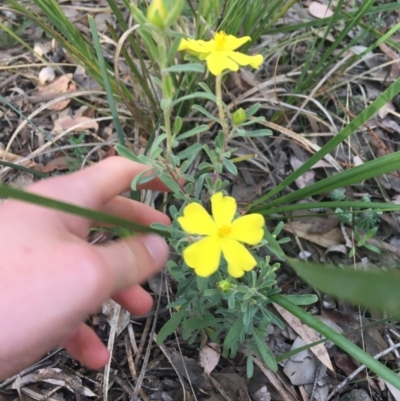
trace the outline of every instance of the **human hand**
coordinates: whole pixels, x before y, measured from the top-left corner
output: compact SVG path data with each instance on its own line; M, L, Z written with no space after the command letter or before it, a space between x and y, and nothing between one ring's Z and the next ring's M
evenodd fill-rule
M168 246L162 238L153 234L141 235L100 245L90 245L86 240L89 229L96 223L80 217L9 199L0 208L1 227L0 232L0 380L7 378L35 361L55 346L62 345L74 357L90 368L97 369L105 365L109 357L107 349L91 328L83 323L87 315L98 311L102 303L111 297L134 315L146 314L152 308L152 298L139 284L158 272L166 263L168 256ZM157 222L169 225L169 217L145 205L117 195L129 189L133 177L149 167L118 157L110 157L99 163L83 170L69 175L47 179L33 184L27 190L48 197L109 213L146 225ZM159 180L154 180L143 186L147 189L167 190Z

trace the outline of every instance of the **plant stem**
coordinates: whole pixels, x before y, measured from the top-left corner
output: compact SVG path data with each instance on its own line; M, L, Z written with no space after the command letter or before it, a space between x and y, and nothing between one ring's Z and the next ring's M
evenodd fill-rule
M226 122L224 108L223 109L222 92L222 76L221 74L216 77L216 91L217 103L221 125L224 133L225 139L227 142L229 135L229 130L228 126Z
M308 326L312 328L325 337L334 343L340 348L356 359L392 385L398 389L400 389L400 377L394 372L368 354L342 335L329 327L316 318L288 300L283 295L273 295L268 297L274 302L290 312Z

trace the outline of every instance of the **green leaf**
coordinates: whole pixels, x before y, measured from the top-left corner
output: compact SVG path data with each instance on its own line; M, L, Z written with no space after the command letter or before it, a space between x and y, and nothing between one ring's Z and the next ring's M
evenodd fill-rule
M400 211L400 204L395 204L379 202L348 201L330 201L328 202L313 202L299 203L294 205L274 206L270 207L269 204L262 206L250 209L249 212L257 212L264 215L267 215L279 213L285 213L297 210L306 210L316 208L336 209L337 208L348 208L381 210L382 212L387 211ZM354 210L353 213L357 213Z
M309 305L317 302L318 300L318 296L314 294L309 294L305 295L284 295L286 299L287 299L297 305Z
M200 92L196 92L191 94L183 96L175 100L174 101L172 105L173 106L185 101L195 99L204 99L209 100L215 102L217 101L217 99L215 95L208 93Z
M248 137L259 137L270 136L274 133L269 129L259 129L261 130L248 131L247 130L243 136Z
M400 274L396 272L384 272L380 270L371 270L367 271L350 269L344 269L329 265L324 265L312 263L308 263L292 259L287 259L296 272L306 281L316 288L323 292L356 305L359 304L370 309L385 311L389 313L395 313L400 311Z
M148 171L152 171L150 168L149 169L140 173L135 176L131 183L131 189L134 191L138 190L138 186L139 186L151 181L157 177L156 173L145 175L150 172Z
M398 169L400 161L400 152L396 152L389 154L365 163L361 165L326 178L275 200L269 202L269 207L284 203L292 202L324 192L328 192L334 189L357 183L370 178L385 174ZM265 197L261 197L260 199L253 203L253 205L261 200ZM367 203L368 207L371 207L371 203Z
M187 319L183 322L184 336L183 334L184 339L187 339L190 335L191 331L199 329L202 329L206 327L213 327L224 320L216 318L211 316L210 316L203 319L197 318L191 318Z
M179 135L176 139L179 140L188 138L201 133L209 130L209 126L204 124L202 125L200 125L184 133Z
M243 315L239 313L238 319L233 325L230 329L226 336L223 344L224 348L224 352L223 354L227 356L229 351L229 348L237 341L241 334L244 328L243 319Z
M237 175L238 173L238 171L236 166L231 160L224 158L223 160L223 164L228 172L232 173L230 174Z
M368 249L373 252L378 253L376 254L381 254L381 253L380 249L373 245L368 243L364 244L364 247Z
M312 156L298 169L291 174L273 189L265 195L261 197L251 204L252 207L265 201L283 190L312 167L316 163L324 157L360 127L382 107L399 93L400 93L400 77L396 81L379 96L366 108L344 128L316 153ZM333 177L340 176L338 174ZM392 169L395 170L396 166ZM298 192L297 190L294 194Z
M139 159L139 157L132 153L129 149L124 146L120 144L118 144L114 146L115 150L118 154L119 155L128 159L134 161L138 163L144 164L142 160Z
M267 345L264 339L261 338L257 330L258 329L253 329L252 334L253 332L253 337L255 341L256 349L257 350L260 357L267 366L270 369L275 372L276 372L278 367L275 358L270 349Z
M178 312L174 313L171 318L167 321L161 329L157 336L157 345L161 345L163 343L167 336L171 335L177 328L186 314L188 314L187 307L189 305L190 301L186 301L180 308Z
M97 222L101 222L116 226L127 228L135 232L143 232L156 233L164 237L168 236L168 233L146 226L109 214L63 202L50 198L45 197L1 184L0 185L0 197L5 198L11 198L60 211L83 217Z
M188 158L194 154L198 154L201 150L202 149L202 145L199 143L194 143L194 144L185 149L181 152L178 155L179 159L183 160L184 159Z
M182 128L183 122L182 118L179 116L178 115L175 119L175 121L173 129L173 136L175 136L180 132Z
M88 18L93 40L95 47L103 81L103 83L107 96L108 104L110 108L115 128L116 129L119 142L121 145L125 145L125 141L124 134L120 121L119 116L111 87L109 79L109 75L103 54L97 31L96 25L92 16L89 15Z
M201 113L211 120L216 122L220 124L220 122L219 118L216 117L210 113L203 107L195 104L195 105L192 106L192 109L199 111Z
M163 71L169 73L193 72L200 73L204 73L205 69L203 64L197 63L190 63L186 64L182 64L174 65L164 69Z

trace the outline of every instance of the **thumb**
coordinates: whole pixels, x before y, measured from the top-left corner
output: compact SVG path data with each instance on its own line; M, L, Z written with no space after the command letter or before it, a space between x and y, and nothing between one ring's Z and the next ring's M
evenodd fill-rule
M112 282L114 291L119 291L132 285L144 282L163 268L168 259L169 253L169 247L163 238L154 234L138 235L128 239L114 241L100 246L96 246L99 255L103 263L102 264L107 271L107 275Z

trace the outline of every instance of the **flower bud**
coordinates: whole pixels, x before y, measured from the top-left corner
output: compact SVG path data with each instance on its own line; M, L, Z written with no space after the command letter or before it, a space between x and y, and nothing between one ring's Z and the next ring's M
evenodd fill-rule
M244 109L243 108L239 108L234 112L232 116L233 122L237 127L246 121L246 113Z
M218 284L218 289L223 292L228 292L230 290L231 284L231 283L226 280L221 280Z
M153 0L149 7L148 6L147 17L148 21L159 28L162 29L165 27L164 23L166 18L168 14L168 11L166 6L164 2L164 0Z

